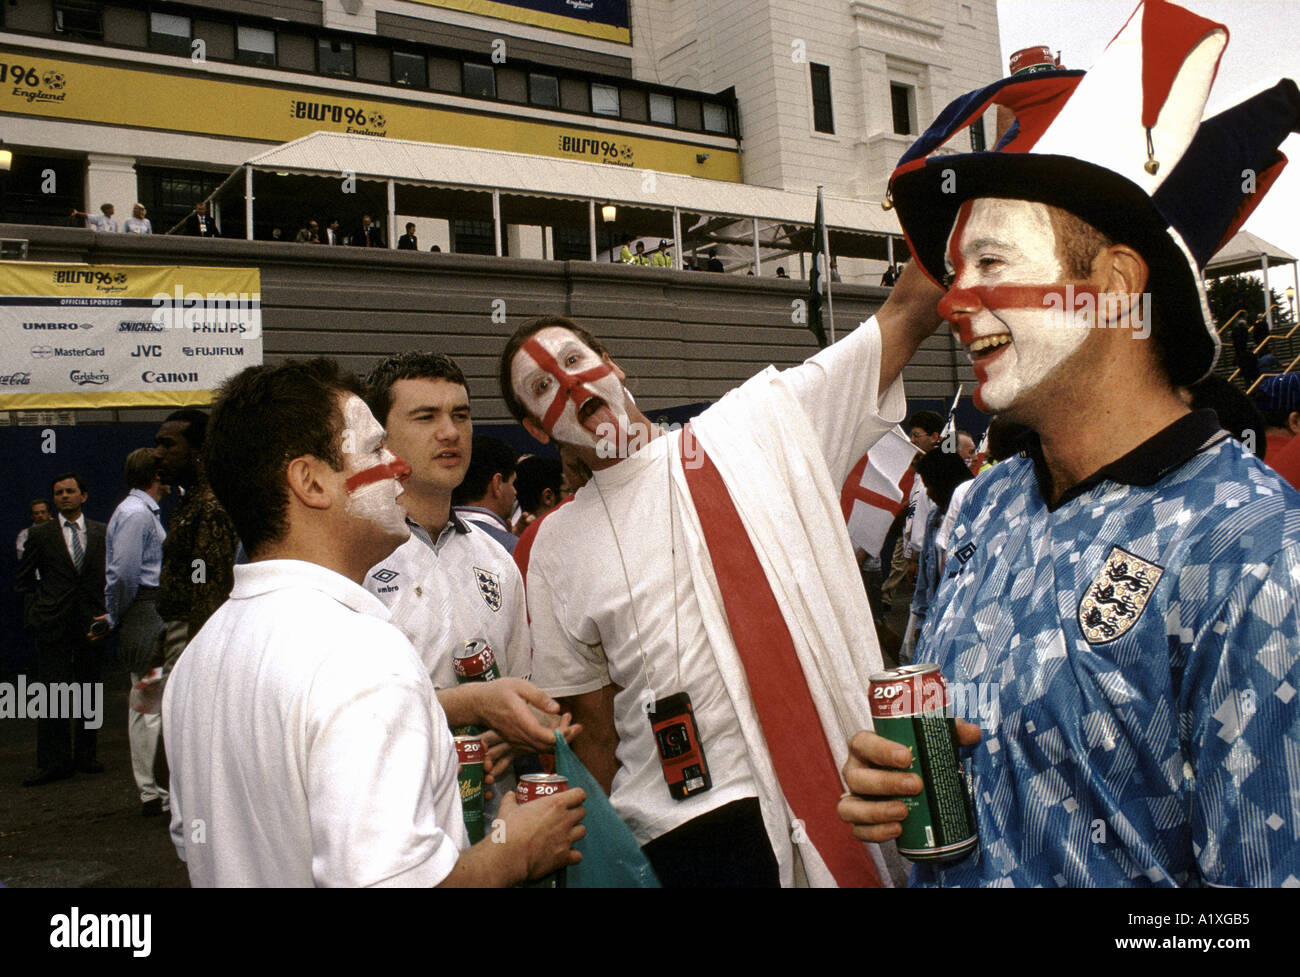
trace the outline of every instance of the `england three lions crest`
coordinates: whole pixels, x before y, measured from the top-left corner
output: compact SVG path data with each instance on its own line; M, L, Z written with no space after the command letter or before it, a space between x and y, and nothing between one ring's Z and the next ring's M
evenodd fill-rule
M481 594L485 602L493 612L498 612L502 605L502 592L498 575L478 567L474 567L475 578Z
M1118 546L1114 546L1104 564L1085 592L1078 608L1078 623L1088 644L1100 644L1115 640L1128 631L1140 617L1163 573L1163 568L1137 557Z

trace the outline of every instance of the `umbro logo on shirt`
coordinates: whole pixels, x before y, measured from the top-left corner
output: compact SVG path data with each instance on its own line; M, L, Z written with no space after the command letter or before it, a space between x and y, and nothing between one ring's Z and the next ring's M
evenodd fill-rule
M382 583L388 583L400 575L397 571L385 568L378 571L372 574L372 578Z

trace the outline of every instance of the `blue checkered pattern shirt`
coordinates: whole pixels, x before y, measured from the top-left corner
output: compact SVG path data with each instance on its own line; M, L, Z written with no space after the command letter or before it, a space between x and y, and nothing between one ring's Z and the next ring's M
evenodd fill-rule
M1197 414L1183 419L1126 458L1177 442L1186 446L1181 455L1146 479L1091 479L1049 509L1031 459L1011 459L981 476L968 495L950 542L948 566L918 648L917 661L940 663L964 718L983 706L984 736L967 761L980 837L978 850L959 862L915 867L912 885L1013 886L1300 886L1300 494Z

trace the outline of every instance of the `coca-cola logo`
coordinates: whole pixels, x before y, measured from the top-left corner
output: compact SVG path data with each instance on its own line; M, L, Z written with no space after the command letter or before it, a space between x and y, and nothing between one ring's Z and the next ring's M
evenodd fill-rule
M5 386L26 386L31 384L31 372L16 372L8 375L0 375L0 385Z

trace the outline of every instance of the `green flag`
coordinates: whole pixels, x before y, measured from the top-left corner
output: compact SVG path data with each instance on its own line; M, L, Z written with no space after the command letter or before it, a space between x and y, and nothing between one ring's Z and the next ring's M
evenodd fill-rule
M820 348L827 347L827 339L823 323L822 302L821 273L818 262L818 255L824 254L823 243L825 238L822 191L819 186L817 197L816 212L813 233L812 267L809 277L809 292L807 304L807 327L813 334Z

